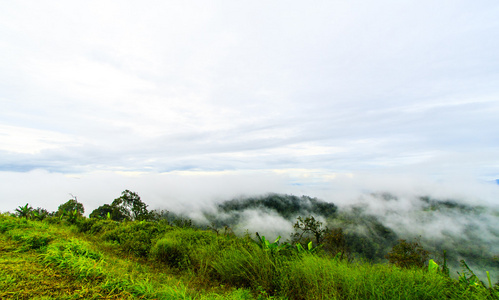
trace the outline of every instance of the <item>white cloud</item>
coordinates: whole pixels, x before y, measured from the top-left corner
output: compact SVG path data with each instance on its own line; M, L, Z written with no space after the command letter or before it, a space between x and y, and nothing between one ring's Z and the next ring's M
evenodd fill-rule
M21 127L4 125L0 124L0 137L2 141L0 145L0 151L4 151L16 153L29 154L35 154L47 149L55 149L81 143L77 138L56 132L31 128L25 128Z
M489 179L499 178L497 152L498 74L497 36L499 7L495 2L438 4L429 1L360 3L318 2L313 5L292 1L267 3L185 2L167 2L37 1L0 3L0 131L1 171L42 169L67 173L113 171L158 173L187 170L210 172L225 171L313 170L302 173L349 174L363 172L386 174L400 173L443 178L456 174Z

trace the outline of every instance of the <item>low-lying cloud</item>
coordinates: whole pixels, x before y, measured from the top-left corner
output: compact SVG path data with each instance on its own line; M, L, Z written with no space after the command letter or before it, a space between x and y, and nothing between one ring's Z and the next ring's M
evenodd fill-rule
M419 176L392 174L383 175L362 173L356 174L349 173L345 174L332 173L318 169L284 169L284 170L201 172L189 171L178 171L166 173L126 172L97 172L77 174L52 173L41 170L26 172L0 172L0 181L2 185L0 192L0 211L13 211L15 207L28 203L35 207L40 206L50 210L56 210L58 205L68 200L70 193L76 196L85 205L87 213L105 203L109 203L127 189L137 192L152 209L158 208L190 213L208 208L215 203L241 196L252 196L270 193L277 193L312 196L340 206L347 206L357 203L368 205L370 211L380 215L388 211L407 212L414 208L410 198L428 195L436 199L451 199L468 204L499 207L499 185L490 182L478 181L468 178L453 178L433 180ZM398 202L379 202L368 195L372 193L390 193L399 196Z

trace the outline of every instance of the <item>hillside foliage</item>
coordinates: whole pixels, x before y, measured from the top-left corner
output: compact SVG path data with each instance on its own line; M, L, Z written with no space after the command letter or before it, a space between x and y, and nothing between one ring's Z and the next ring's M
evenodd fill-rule
M371 227L377 238L372 238L373 244L383 237L393 245L386 254L387 260L375 262L362 254L361 249L353 240L362 240L334 222L321 222L318 215L298 216L295 220L295 233L288 239L280 238L269 240L257 233L237 236L228 228L204 227L189 220L163 212L150 211L135 192L125 191L122 195L133 200L120 208L126 218L112 218L112 210L102 213L102 206L90 214L90 218L83 216L79 204L72 202L60 209L66 213L48 213L43 219L36 216L29 205L21 206L12 214L6 213L0 215L0 299L77 299L360 299L499 299L499 283L479 279L463 260L462 270L455 278L449 275L446 263L436 263L418 241L396 240L388 228L369 218L359 223ZM301 198L305 203L296 202L293 209L286 209L289 219L297 212L310 212L316 205L333 208L316 200ZM267 202L261 199L254 205L261 206L284 207L274 199ZM352 214L342 215L336 208L330 210L334 220L347 219ZM234 202L222 209L248 207L251 202L239 205ZM107 206L116 208L124 203L123 199Z

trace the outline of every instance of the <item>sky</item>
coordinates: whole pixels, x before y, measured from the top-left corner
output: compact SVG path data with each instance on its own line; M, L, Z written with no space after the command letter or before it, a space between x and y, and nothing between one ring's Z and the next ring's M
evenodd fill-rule
M7 211L27 202L54 209L72 193L94 208L119 196L120 191L133 188L156 204L200 203L201 199L219 199L237 194L273 192L302 193L333 199L349 188L357 190L406 187L413 192L425 192L441 183L449 193L456 186L463 194L497 200L499 193L482 184L499 178L499 3L495 1L356 1L180 1L1 1L0 13L0 211Z

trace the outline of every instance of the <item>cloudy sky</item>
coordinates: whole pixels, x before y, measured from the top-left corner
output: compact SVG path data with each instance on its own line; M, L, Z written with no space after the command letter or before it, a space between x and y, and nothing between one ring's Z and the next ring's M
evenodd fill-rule
M112 194L140 181L144 194L172 186L193 189L207 178L220 178L210 183L212 193L259 192L327 184L335 178L405 176L438 180L455 177L489 181L499 178L499 5L496 1L318 1L306 4L302 1L3 1L0 6L0 143L1 211L37 195L53 197L54 189L66 199L69 192L81 194L93 187L95 197L107 187L113 187ZM85 178L85 185L73 183Z

